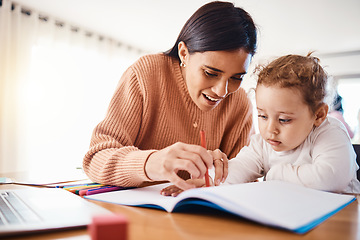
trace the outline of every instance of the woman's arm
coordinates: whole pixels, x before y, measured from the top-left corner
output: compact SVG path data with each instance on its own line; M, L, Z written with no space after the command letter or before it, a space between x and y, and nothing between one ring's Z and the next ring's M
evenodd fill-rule
M134 72L129 68L123 75L111 100L105 119L97 125L93 132L89 150L86 154L83 161L83 168L85 172L93 181L105 184L125 186L136 186L145 181L149 180L143 171L144 163L148 157L155 150L142 151L133 145L136 141L141 125L141 121L143 109L143 96Z

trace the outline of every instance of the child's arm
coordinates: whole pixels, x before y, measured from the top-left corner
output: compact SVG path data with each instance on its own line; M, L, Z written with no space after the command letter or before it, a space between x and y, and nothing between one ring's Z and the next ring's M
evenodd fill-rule
M312 188L326 191L339 192L343 192L355 176L357 167L355 154L349 138L344 129L336 125L330 127L324 131L314 134L311 139L307 140L302 149L309 152L308 160L304 157L291 164L290 163L278 164L271 167L266 176L266 180L279 180L291 182L303 185Z
M242 148L235 158L229 160L229 168L228 166L229 171L227 179L225 181L226 184L236 184L241 183L252 182L259 178L263 176L264 164L264 160L263 141L260 135L261 134L257 134L252 136L249 146Z

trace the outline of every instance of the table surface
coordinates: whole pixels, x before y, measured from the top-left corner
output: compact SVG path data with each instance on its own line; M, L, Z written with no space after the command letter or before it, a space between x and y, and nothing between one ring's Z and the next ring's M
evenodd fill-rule
M218 240L235 239L252 239L256 240L263 239L285 240L294 239L320 239L335 240L360 239L359 208L358 200L353 202L337 213L307 233L302 235L261 225L257 223L252 222L224 213L199 213L195 214L191 213L168 213L164 211L153 209L117 205L109 203L88 200L105 208L115 213L124 215L129 219L128 234L128 240L137 240L142 239L151 240L168 239L175 240L184 239L209 240L214 239ZM85 227L81 229L35 234L8 238L11 239L32 239L36 240L53 239L67 239L72 240L91 239ZM25 186L0 185L0 189L11 186L16 188Z

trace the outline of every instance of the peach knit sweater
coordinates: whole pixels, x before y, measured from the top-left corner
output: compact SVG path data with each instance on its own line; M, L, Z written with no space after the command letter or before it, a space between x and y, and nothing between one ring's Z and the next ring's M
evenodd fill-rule
M225 99L214 109L208 112L201 111L191 99L181 72L178 60L163 54L155 54L142 57L126 70L122 77L111 100L105 119L98 124L93 132L89 150L86 154L83 161L83 168L85 172L92 181L105 184L124 186L139 186L142 182L150 181L144 170L145 163L149 155L156 150L162 149L177 142L182 142L190 144L200 144L199 130L203 129L207 133L206 138L208 150L219 149L227 154L229 158L235 157L243 146L248 145L252 126L252 106L245 92L242 88Z

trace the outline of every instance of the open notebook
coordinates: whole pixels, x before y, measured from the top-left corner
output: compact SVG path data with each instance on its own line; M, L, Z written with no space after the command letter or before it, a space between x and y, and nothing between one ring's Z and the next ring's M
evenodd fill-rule
M91 196L85 196L89 199L131 206L148 207L160 209L169 212L189 212L201 208L209 208L227 212L262 224L291 231L302 234L310 230L325 220L350 203L355 200L355 196L337 194L320 191L289 183L277 181L265 181L261 182L222 186L218 187L198 188L185 191L180 194L176 197L168 197L160 195L160 190L169 184L158 185L135 189L98 194Z
M92 216L97 215L112 214L111 212L74 194L59 188L39 188L30 187L22 189L0 189L0 238L9 235L15 235L43 231L50 231L64 229L83 227L91 223Z

